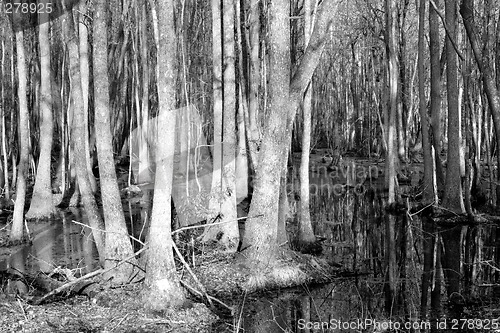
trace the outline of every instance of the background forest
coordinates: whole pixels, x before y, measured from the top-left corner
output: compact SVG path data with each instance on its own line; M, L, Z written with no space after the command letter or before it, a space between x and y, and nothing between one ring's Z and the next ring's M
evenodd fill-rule
M500 245L497 213L500 196L500 6L493 0L352 0L209 0L88 0L0 1L0 182L4 220L3 247L33 249L37 226L58 224L71 207L83 206L81 222L74 221L95 247L96 270L89 270L80 280L98 279L100 286L134 286L145 309L156 311L188 308L188 292L233 312L235 308L209 295L230 295L333 281L342 274L356 277L355 287L361 290L358 278L368 276L369 300L362 300L360 308L376 318L433 321L435 331L441 318L482 318L466 328L479 331L498 328L495 317L499 316ZM296 321L325 322L311 300L302 300L293 316L285 310L280 315L292 331L302 331ZM249 327L239 322L230 329L273 330L257 317ZM61 290L46 288L47 293L33 302L40 305ZM35 274L25 265L24 269L2 271L27 277ZM185 269L196 288L186 286ZM196 255L206 264L196 268ZM17 292L28 293L26 286L17 286Z

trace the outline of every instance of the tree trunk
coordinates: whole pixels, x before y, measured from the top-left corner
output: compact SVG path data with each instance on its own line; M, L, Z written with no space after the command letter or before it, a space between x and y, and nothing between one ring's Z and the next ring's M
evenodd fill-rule
M259 57L260 49L259 45L261 24L260 19L260 1L256 0L250 0L249 3L248 17L249 25L249 33L250 55L249 60L250 64L249 79L249 96L248 123L247 134L250 157L253 166L253 170L257 170L258 156L258 152L261 138L259 124L259 91L261 76L260 58Z
M24 209L26 193L26 175L28 160L29 138L28 121L28 111L27 98L26 77L27 73L26 69L24 45L24 37L23 30L15 31L18 75L18 89L19 111L19 125L20 143L19 141L20 157L17 169L16 200L15 202L12 226L10 236L10 240L15 241L19 241L23 239L24 221Z
M185 297L177 276L172 248L173 244L171 233L171 205L166 203L171 203L175 146L176 118L175 104L176 100L175 92L177 52L174 22L174 0L163 0L158 2L158 23L160 34L160 47L158 51L158 63L160 75L158 79L158 91L159 111L157 133L161 133L164 140L163 144L157 145L156 154L156 162L155 185L149 239L149 248L146 267L146 275L143 293L143 302L146 308L156 311L163 310L170 307L181 307L185 301Z
M40 14L40 18L42 22L48 22L39 25L40 68L41 83L40 92L40 110L41 114L40 123L40 152L34 188L29 210L26 214L26 219L37 219L50 218L54 212L54 207L52 195L51 178L51 161L53 134L52 99L52 93L50 71L50 48L48 14Z
M427 109L425 93L425 79L424 56L424 27L425 9L427 0L421 0L419 10L419 24L418 47L419 102L419 108L421 121L422 135L422 141L424 156L424 190L423 195L425 203L434 201L433 180L433 171L432 150L430 146L429 135L429 129ZM428 295L430 283L432 264L432 247L431 220L427 217L422 216L422 227L424 231L422 244L424 256L424 262L422 278L421 299L421 318L426 318L428 306Z
M79 39L80 69L82 84L82 94L83 102L85 135L84 142L85 145L86 167L91 187L93 193L95 193L97 189L97 183L92 170L91 153L91 149L89 139L89 108L88 104L89 98L89 80L90 82L89 73L90 68L89 66L88 35L87 25L85 23L87 12L87 5L85 1L80 2L80 8L78 29Z
M439 22L438 14L432 6L430 6L429 11L429 32L430 54L430 68L431 72L430 83L430 107L432 130L433 136L432 143L434 147L434 155L436 167L435 173L436 181L439 191L441 191L444 187L444 176L440 154L442 149L441 144L441 137L442 133L441 126L441 76L440 53L440 45Z
M236 181L235 177L236 165L236 111L236 86L235 63L235 43L234 26L235 12L233 0L222 0L223 25L222 29L223 37L223 129L222 162L222 191L223 197L221 208L222 222L227 222L222 225L223 234L219 242L223 246L230 251L236 251L239 243L239 233L236 208Z
M63 25L64 37L66 41L68 52L69 70L69 74L71 81L71 96L74 108L73 119L71 123L72 131L71 137L73 141L74 151L74 161L78 182L78 186L89 222L90 226L93 230L94 238L101 260L105 259L104 250L104 236L102 233L104 230L104 223L100 215L91 187L86 166L85 139L85 133L87 130L84 125L84 113L79 62L79 54L74 27L72 10L64 15Z
M455 41L457 37L456 27L456 2L453 0L445 0L446 21L448 28L448 32L446 40L447 55L447 90L448 112L448 141L447 166L445 188L445 193L442 205L447 209L458 214L464 213L464 205L462 193L460 163L461 159L460 147L461 143L461 132L460 121L461 113L459 107L458 76L457 65L457 55L452 44L452 40ZM444 253L443 268L448 281L447 290L449 296L460 291L461 235L461 226L456 227L445 230L441 234L444 244Z
M484 90L486 94L491 113L493 118L493 122L495 130L497 147L500 147L500 96L494 75L495 73L491 67L490 62L490 52L488 44L488 36L485 36L485 44L483 48L484 52L482 55L477 35L477 30L474 21L474 4L473 0L463 0L461 6L460 11L466 30L468 38L471 44L475 59L482 77ZM500 186L498 183L496 187L497 196L496 194L497 200L500 200ZM500 154L497 153L497 165L500 165ZM497 167L497 175L500 175L500 167ZM488 34L488 31L484 31L483 34ZM496 205L499 203L493 203Z
M285 167L288 148L287 131L287 116L283 114L283 110L288 110L289 101L290 65L290 43L289 2L285 0L276 0L271 2L268 8L269 26L269 40L270 68L269 90L270 112L264 132L256 176L256 184L249 214L246 224L246 235L251 245L248 257L251 261L251 265L256 268L256 276L265 273L259 270L263 264L272 266L277 254L277 240L280 182L281 172Z
M140 51L142 71L139 71L139 62L136 55L134 58L137 80L138 82L140 80L138 76L142 73L142 96L140 96L141 102L139 106L139 97L140 85L137 84L136 89L138 109L137 114L137 121L139 130L138 134L139 138L138 167L138 175L136 178L137 183L151 183L154 178L152 168L150 155L154 153L149 148L148 138L151 130L149 124L149 87L148 50L146 2L144 1L141 5L141 9L140 30L138 36Z
M212 6L212 33L213 41L212 45L213 59L213 95L214 103L213 107L214 121L214 125L213 162L214 160L212 179L212 193L209 204L209 215L207 220L212 220L221 212L223 196L222 177L223 179L223 147L222 143L224 114L223 115L224 104L223 106L222 71L222 66L223 62L222 53L222 49L221 2L217 0L213 0L211 4ZM223 233L223 225L219 225L211 226L207 228L203 236L203 242L216 241L220 233Z
M398 66L396 57L395 42L396 31L395 22L395 16L396 4L395 0L385 0L386 22L386 49L389 72L389 107L387 141L386 176L387 185L389 190L388 204L394 203L396 199L396 178L395 161L397 153L395 145L396 125L397 102L398 82ZM392 313L397 312L398 307L396 303L397 289L397 271L395 234L395 216L391 215L386 215L386 258L388 267L388 271L386 281L386 293L385 304L387 313Z
M323 2L318 13L318 18L309 44L293 78L290 83L289 76L289 18L288 1L281 0L272 2L269 9L270 17L270 70L271 74L269 88L270 100L270 109L259 155L259 163L249 215L246 224L246 231L247 239L250 244L248 259L250 265L254 267L256 277L263 273L260 269L266 269L276 258L279 190L281 172L286 165L292 126L296 111L305 90L320 60L331 18L336 11L337 1L331 1Z
M312 84L310 84L306 91L303 101L303 124L302 147L300 171L300 198L299 219L298 242L299 249L305 247L309 244L314 243L316 240L312 226L309 205L310 205L309 188L309 157L311 146L311 118ZM311 26L311 0L304 0L304 7L305 19L304 23L305 40L306 46L310 39L312 27Z
M102 203L106 228L105 269L110 268L120 261L133 255L133 251L125 221L117 180L114 162L110 121L109 89L107 55L107 17L108 9L106 0L98 0L94 17L94 29L93 38L94 42L93 65L95 112L95 131L100 134L96 136ZM129 263L120 265L109 273L113 275L113 283L119 284L128 282L134 270L135 259L130 259Z

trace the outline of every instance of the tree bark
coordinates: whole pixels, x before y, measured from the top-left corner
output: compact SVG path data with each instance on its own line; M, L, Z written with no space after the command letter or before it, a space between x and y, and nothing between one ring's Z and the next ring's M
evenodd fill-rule
M445 187L445 193L442 205L447 209L458 214L464 213L465 208L462 193L460 164L461 160L460 146L461 144L461 132L460 121L461 113L459 107L457 56L452 44L452 40L456 40L457 35L456 26L456 2L453 0L445 0L446 21L448 28L448 32L446 40L447 55L447 90L448 112L448 140L447 167ZM444 249L443 270L448 281L447 290L449 296L460 291L461 233L461 227L457 226L442 231L442 236L444 244Z
M246 224L246 234L251 244L249 258L253 265L258 264L272 265L276 258L277 250L277 240L280 182L281 173L286 164L286 160L288 148L287 131L287 117L281 114L282 110L286 110L289 102L290 62L290 26L289 19L290 5L287 0L276 0L271 2L268 8L269 26L269 48L270 62L269 67L271 75L269 81L269 107L270 113L268 117L261 148L256 176L256 184L249 214ZM265 215L265 218L253 217L259 215Z
M85 140L84 142L85 146L86 164L87 171L91 187L93 193L95 193L97 189L97 182L92 170L91 149L89 139L89 107L88 103L89 99L89 84L90 80L89 75L90 68L89 64L88 29L85 23L87 12L87 5L85 1L80 2L80 8L78 29L79 41L80 69L82 84L82 93L84 113Z
M256 0L249 0L249 15L248 19L249 23L249 33L250 55L249 60L250 64L249 77L249 96L248 123L247 134L250 157L253 166L253 170L257 170L258 156L258 152L261 138L259 124L259 91L261 76L261 70L259 54L260 54L260 30L261 26L260 17L260 1Z
M19 110L19 131L20 143L19 141L20 157L17 169L16 198L14 207L14 211L11 231L10 236L10 240L14 241L18 241L22 240L24 232L24 209L26 193L26 175L28 160L29 146L28 114L26 78L27 73L26 69L24 43L24 38L23 29L15 32L18 75L18 88Z
M331 17L335 14L338 2L331 0L323 2L318 13L318 18L309 44L293 78L289 81L289 21L288 1L272 1L269 10L270 14L270 54L271 58L270 67L271 76L269 85L270 103L269 107L270 111L267 121L259 155L259 167L257 171L253 197L249 214L246 224L246 230L247 240L250 245L248 259L252 266L256 268L269 268L271 263L276 259L277 239L278 208L280 180L281 172L286 165L292 126L298 106L303 97L304 92L319 62L329 28ZM256 276L261 272L257 269Z
M175 151L176 113L175 108L176 98L175 94L177 51L177 43L174 24L174 0L160 0L158 4L158 25L160 34L158 56L158 64L159 70L158 89L159 112L157 129L158 133L162 133L163 142L156 147L156 162L155 185L149 239L149 248L146 267L146 275L143 293L143 303L147 309L158 311L171 307L175 308L184 305L185 297L177 276L172 248L173 244L171 233L171 205L166 203L170 203L173 183L173 159Z
M124 259L133 255L133 249L128 234L118 186L114 162L110 121L109 88L107 54L108 45L107 26L107 18L108 8L106 0L98 0L94 17L93 46L93 67L95 110L95 131L100 134L96 136L102 204L106 229L105 269L110 268ZM134 271L135 259L131 259L129 263L120 265L110 272L113 277L113 283L119 284L128 282Z
M500 147L500 96L494 75L495 73L491 67L490 62L490 53L486 38L485 47L483 47L484 53L482 53L478 40L477 33L477 29L474 22L474 4L473 0L463 0L460 8L460 12L465 26L468 38L471 44L475 59L482 77L484 90L485 91L492 116L495 130L497 147ZM497 196L496 194L497 200L500 200L500 185L497 184L496 188ZM500 165L500 154L497 154L497 165ZM500 166L497 170L497 178L500 178ZM483 34L489 34L486 30Z
M222 27L221 22L222 18L221 1L217 0L211 1L212 23L212 30L213 78L213 113L214 119L213 124L214 128L213 151L212 149L213 159L212 190L209 206L209 215L207 220L213 220L221 212L223 196L222 178L223 176L223 165L222 161L223 147L222 143L223 133L224 110L223 95L223 75L222 70L223 66L222 39ZM223 225L215 225L207 228L203 236L203 242L216 241L219 234L223 232Z
M430 6L429 11L429 32L430 54L430 68L431 72L430 85L430 107L432 131L433 136L432 141L434 148L434 155L436 167L435 174L437 186L440 191L442 191L444 187L444 176L440 154L442 149L441 144L441 137L442 133L441 126L441 82L440 45L439 22L438 14L432 6Z
M43 24L39 25L40 68L41 83L40 92L40 110L41 114L40 123L40 152L34 188L29 210L26 214L27 219L38 219L49 218L53 215L54 211L51 182L51 161L53 134L52 99L52 93L50 71L50 49L49 30L48 13L44 13L39 16Z
M223 197L221 208L222 222L227 222L222 224L223 234L219 242L223 246L230 251L236 251L239 244L239 233L236 208L236 177L235 173L236 169L236 111L236 86L235 63L235 43L234 26L235 12L233 0L222 0L223 25L222 29L223 37L223 130L222 163L222 191Z
M424 156L424 167L423 196L424 204L429 204L437 201L436 194L434 190L434 176L435 172L430 135L429 115L427 111L427 104L425 90L425 86L426 76L424 63L425 37L424 33L425 21L425 13L427 0L420 0L419 17L418 55L419 97L419 107L421 122L423 152ZM421 299L421 318L426 318L428 309L429 291L431 284L433 261L433 236L434 228L431 219L427 216L423 215L421 219L423 231L423 244L424 262L422 278Z
M84 113L79 62L79 55L74 26L72 11L68 11L64 16L63 21L63 27L64 37L67 45L69 66L69 75L71 79L71 96L74 108L73 119L71 123L72 131L71 137L73 141L74 151L74 161L78 182L78 186L89 222L93 232L94 238L101 260L105 259L104 242L104 223L98 209L91 187L86 166L85 139L85 131L87 130L84 125Z
M398 87L398 67L396 55L395 44L396 29L395 24L395 16L396 4L395 0L385 0L386 22L386 33L385 37L387 58L389 73L389 107L387 139L386 180L389 192L388 201L389 205L395 202L396 198L396 178L395 161L397 153L395 145L396 135L396 114L398 111L397 99ZM392 313L397 312L398 305L396 304L397 288L397 275L396 246L395 239L396 235L395 216L389 214L386 217L386 258L388 267L387 269L385 303L387 313Z
M299 249L317 241L312 227L309 205L310 205L309 187L309 157L311 146L311 120L312 84L309 84L303 100L303 129L301 153L300 176L300 196L299 219L298 242ZM305 40L306 46L310 39L312 27L311 26L311 0L304 0L304 26Z

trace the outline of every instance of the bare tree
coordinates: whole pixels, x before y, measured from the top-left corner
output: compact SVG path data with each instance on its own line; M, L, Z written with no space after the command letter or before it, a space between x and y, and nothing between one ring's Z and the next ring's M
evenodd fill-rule
M277 193L279 193L281 172L285 168L291 133L291 129L297 108L302 100L305 90L320 60L332 16L336 13L338 2L334 0L324 1L318 11L318 17L311 38L301 62L291 81L289 73L289 20L288 1L281 0L272 2L269 8L270 69L269 95L270 93L269 115L266 122L259 158L259 162L249 216L246 223L246 236L244 248L248 246L248 260L254 269L256 278L272 267L271 263L277 259L278 201Z
M26 218L33 218L37 219L44 218L49 218L52 216L54 207L53 202L51 182L51 160L53 136L52 97L52 93L50 73L50 60L51 56L50 51L49 28L48 13L40 13L40 21L45 22L39 26L40 69L40 110L41 114L40 123L40 153L37 170L34 188L29 210L26 214Z
M311 111L312 107L311 103L312 99L312 84L310 84L306 91L303 102L303 124L302 147L300 171L300 196L299 223L298 238L299 248L306 248L308 244L313 244L316 240L312 226L309 205L310 205L309 170L309 157L311 145ZM312 30L311 0L304 0L304 26L305 40L306 46L310 39Z
M102 233L104 229L104 223L98 209L92 190L86 165L85 141L85 132L88 130L85 127L84 116L83 97L81 84L79 54L77 40L75 32L72 11L68 11L63 18L63 32L68 51L69 73L71 80L71 96L73 101L74 109L72 124L72 137L74 149L74 160L79 188L84 206L90 225L93 229L93 233L96 244L101 260L104 260L104 236Z
M236 155L236 88L235 63L235 39L234 30L235 12L233 0L222 0L222 19L223 25L222 29L223 37L223 135L222 158L222 190L223 200L221 206L221 211L223 226L223 234L220 243L226 248L232 251L236 251L239 243L239 233L236 209L236 181L235 177L236 165L235 161Z
M95 193L97 189L97 183L94 175L92 171L92 164L90 156L89 127L89 88L90 76L88 34L88 28L85 20L87 16L87 5L86 1L81 1L79 8L79 20L78 29L80 69L82 84L82 94L84 113L84 125L86 129L85 134L85 143L86 166L92 190Z
M143 301L146 307L153 310L160 310L170 307L177 307L183 305L185 297L176 272L172 248L173 244L171 233L171 205L166 203L171 203L175 146L175 134L176 130L175 115L176 68L177 54L175 29L174 24L174 0L160 0L158 4L158 26L160 33L158 56L159 75L158 82L159 114L157 127L164 140L156 149L156 164L155 183L149 240L149 248L146 267L146 275L143 294Z
M24 43L24 34L21 29L15 32L17 59L17 63L19 111L19 130L20 140L19 144L20 150L20 157L17 169L16 198L10 239L17 242L23 238L24 222L24 209L26 194L26 176L28 160L29 146L28 140L29 136L28 123L28 113L26 79L26 69Z
M491 65L493 63L489 44L492 43L488 40L495 37L493 33L487 30L492 29L493 23L489 24L484 32L484 45L481 47L478 40L478 33L474 18L474 0L463 0L461 4L460 11L465 27L468 38L470 42L475 59L482 77L483 85L492 117L496 135L497 145L500 145L500 95L497 84L495 80L495 72ZM491 11L491 1L487 0L485 3L485 11ZM500 198L500 185L497 184L496 188L497 196L497 202ZM500 154L497 154L497 162L500 163ZM500 167L497 172L500 176Z
M465 213L462 191L461 178L461 154L460 150L461 142L461 113L459 107L458 76L457 57L453 44L457 39L456 18L456 2L453 0L445 0L445 11L447 30L446 46L447 68L447 91L448 113L448 138L447 165L445 187L445 192L442 205L448 210L457 214ZM460 248L462 227L458 225L445 230L441 234L444 245L444 250L443 271L448 281L447 290L450 296L459 291L460 281L460 264L461 252Z
M214 69L214 161L212 184L212 198L210 204L212 218L216 215L217 207L222 217L222 224L210 227L204 235L204 241L219 239L219 243L228 250L236 252L239 242L239 233L236 209L237 194L236 189L236 113L236 92L234 27L235 13L233 1L226 0L222 1L222 29L220 25L221 11L220 2L212 1L212 14ZM219 80L222 73L222 86Z
M396 134L396 114L398 111L397 99L399 74L395 44L396 40L396 0L385 0L386 26L385 40L389 78L389 104L387 124L387 143L386 166L386 183L389 189L388 202L389 205L395 203L396 199L396 171L395 166L397 151L395 146ZM386 257L388 268L386 282L386 312L391 313L398 307L395 303L397 292L397 273L396 250L395 238L396 236L395 228L396 221L395 216L389 214L386 218Z
M133 249L129 238L122 206L117 180L114 161L110 123L109 87L107 55L108 44L107 27L107 18L108 8L106 0L98 0L94 16L93 38L94 42L93 55L93 66L95 113L95 131L99 134L96 138L99 168L101 195L106 229L105 242L105 267L110 268L118 262L133 255ZM129 281L134 270L135 259L131 259L129 264L122 264L110 272L113 276L113 283L124 283Z
M425 90L426 73L425 70L425 37L424 33L426 4L428 0L421 0L419 7L419 25L418 48L418 75L419 79L418 83L419 105L422 133L422 142L424 157L424 185L423 194L424 204L428 204L437 201L436 194L434 190L434 163L430 138L430 130L429 115L427 109L427 102ZM433 262L433 227L431 219L427 216L422 216L423 240L424 266L422 278L421 305L421 315L425 316L427 312L428 300L428 292L430 286Z

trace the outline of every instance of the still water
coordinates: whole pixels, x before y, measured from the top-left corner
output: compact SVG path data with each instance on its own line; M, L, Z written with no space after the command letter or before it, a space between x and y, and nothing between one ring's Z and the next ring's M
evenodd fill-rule
M409 214L399 221L397 229L400 291L398 297L402 308L398 313L388 314L384 311L385 239L385 210L386 192L382 189L383 177L378 169L352 160L343 170L313 168L310 175L311 187L311 212L315 233L323 239L323 259L342 265L343 270L351 274L351 278L339 278L329 284L318 286L303 286L296 288L252 295L243 295L232 304L237 310L226 324L227 332L235 332L239 326L241 332L378 332L389 331L418 332L428 331L428 322L420 319L420 289L423 259L422 254L422 229L418 216ZM73 269L76 275L85 274L98 268L96 249L88 229L75 222L86 223L84 214L76 208L61 212L59 220L50 223L30 226L35 234L32 245L19 248L7 258L0 260L0 271L8 270L31 273L50 272L59 267ZM493 283L498 281L498 271L480 263L473 263L472 281L467 292L481 296L486 303L493 300ZM132 200L125 203L124 207L130 230L136 238L143 240L147 232L141 221L147 220L149 204L143 200ZM496 226L475 227L473 248L477 250L473 257L488 261L496 254L495 238L488 237L497 233ZM418 184L418 170L402 191L410 199ZM290 215L294 215L297 205L293 195L289 195ZM292 218L288 223L288 229L293 230L297 222ZM296 188L296 181L291 177L289 190ZM489 316L500 316L498 312L490 312ZM134 247L138 250L139 244L134 242Z

